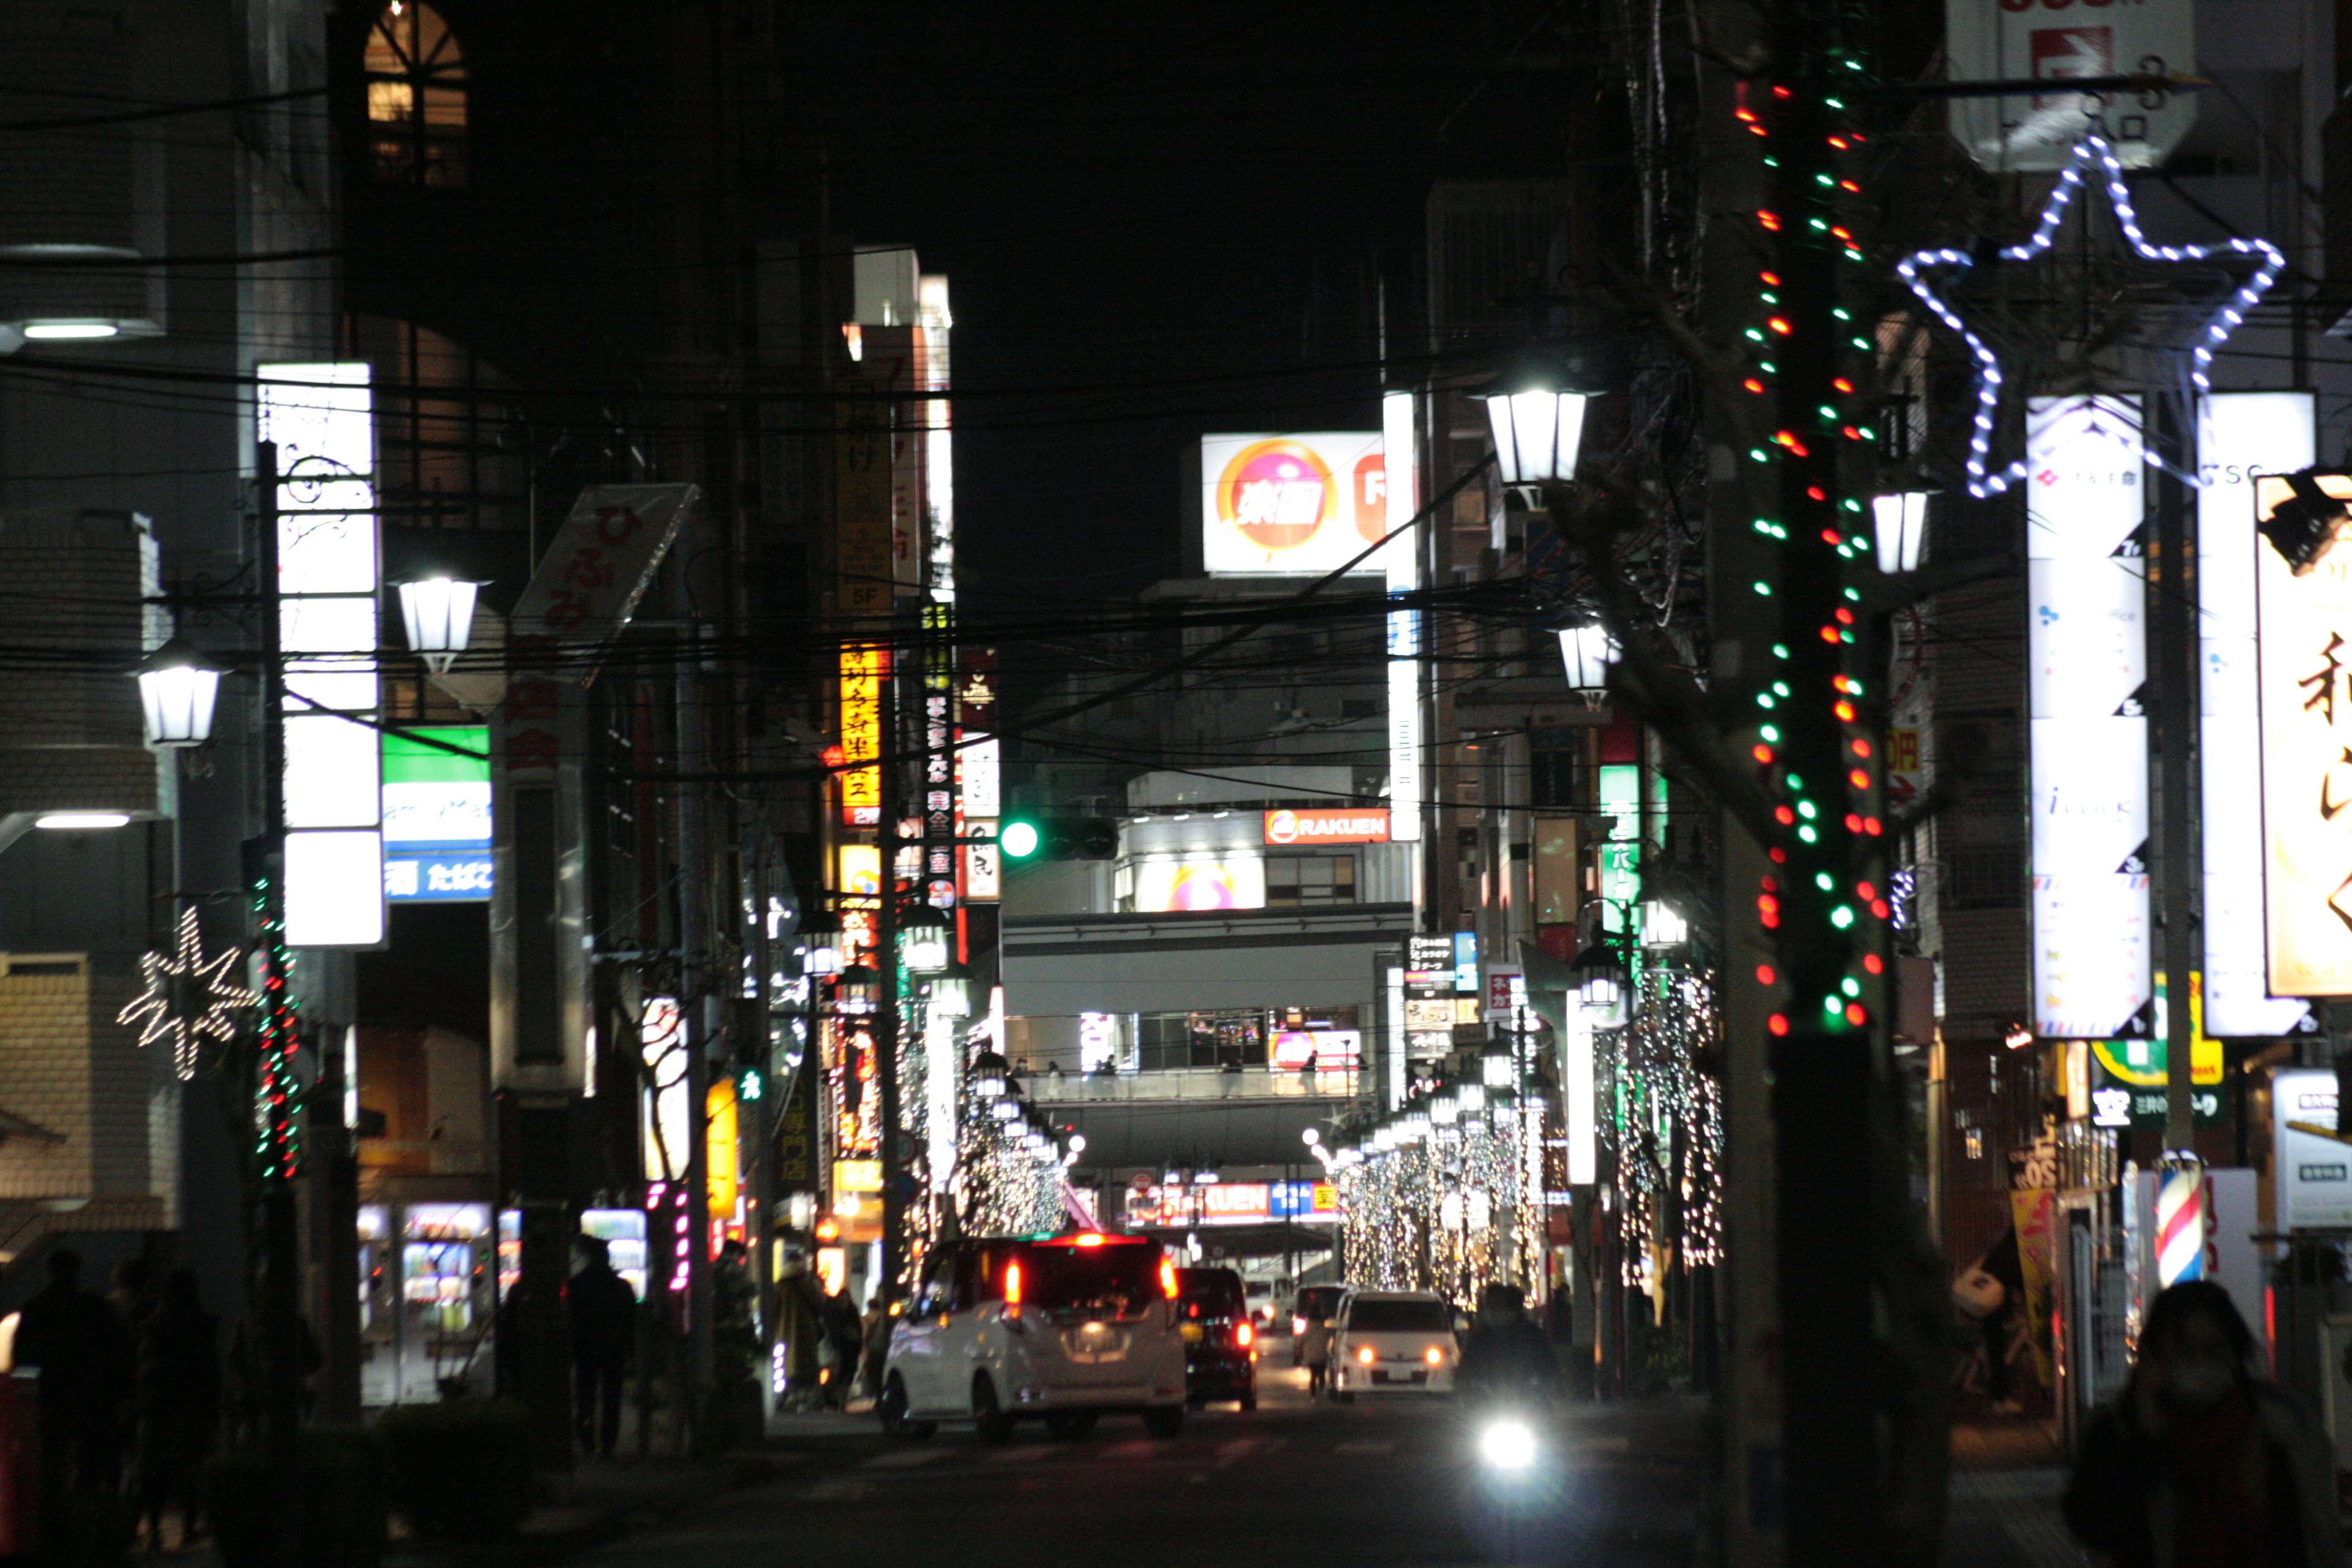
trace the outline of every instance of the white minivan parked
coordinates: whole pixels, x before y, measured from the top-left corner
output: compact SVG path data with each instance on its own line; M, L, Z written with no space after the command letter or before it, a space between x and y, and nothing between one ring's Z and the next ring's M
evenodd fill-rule
M1454 1311L1444 1300L1432 1291L1349 1290L1339 1304L1330 1352L1330 1379L1335 1400L1350 1403L1359 1393L1451 1393L1459 1359Z
M1008 1442L1015 1421L1037 1417L1056 1436L1083 1436L1105 1413L1139 1413L1152 1436L1176 1436L1185 1416L1185 1369L1174 1264L1158 1243L1140 1237L1084 1232L1045 1239L974 1238L941 1245L928 1258L919 1291L893 1329L877 1409L886 1433L902 1440L928 1437L940 1420L971 1419L986 1444Z

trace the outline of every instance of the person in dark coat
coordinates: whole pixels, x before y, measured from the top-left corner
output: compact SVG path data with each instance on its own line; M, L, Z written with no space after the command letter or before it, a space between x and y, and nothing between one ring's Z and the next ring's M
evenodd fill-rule
M16 1365L38 1367L42 1491L46 1519L61 1524L66 1495L78 1491L115 1492L121 1480L124 1415L132 1384L133 1349L129 1331L104 1300L81 1287L81 1257L61 1247L48 1256L49 1284L23 1307L13 1345Z
M2078 1539L2121 1568L2342 1568L2347 1559L2336 1515L2333 1455L2304 1413L2276 1389L2252 1375L2253 1339L2224 1288L2209 1280L2177 1283L2155 1298L2141 1335L2138 1362L2121 1396L2092 1418L2063 1502L2065 1519Z
M177 1504L182 1513L184 1546L199 1535L198 1475L214 1445L220 1420L222 1385L218 1318L202 1306L196 1275L184 1267L166 1276L160 1304L140 1327L137 1344L135 1397L139 1504L154 1549L163 1550L163 1516L168 1506Z
M1498 1283L1486 1286L1481 1296L1479 1310L1464 1342L1455 1376L1455 1389L1464 1399L1526 1393L1557 1395L1564 1380L1559 1363L1549 1338L1525 1310L1525 1293L1517 1287Z
M863 1328L859 1316L845 1288L826 1295L823 1306L826 1370L824 1403L832 1409L845 1406L862 1348Z
M575 1419L583 1449L610 1458L617 1443L626 1369L635 1348L637 1304L633 1289L610 1265L608 1246L602 1238L583 1236L576 1243L586 1261L570 1281L570 1326L575 1370Z

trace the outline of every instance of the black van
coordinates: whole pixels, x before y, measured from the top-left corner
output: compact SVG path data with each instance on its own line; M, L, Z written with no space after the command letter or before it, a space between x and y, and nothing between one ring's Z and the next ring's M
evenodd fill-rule
M1244 1411L1256 1408L1255 1384L1255 1336L1241 1276L1231 1268L1178 1268L1179 1326L1184 1343L1187 1402L1196 1408L1213 1400L1235 1400Z

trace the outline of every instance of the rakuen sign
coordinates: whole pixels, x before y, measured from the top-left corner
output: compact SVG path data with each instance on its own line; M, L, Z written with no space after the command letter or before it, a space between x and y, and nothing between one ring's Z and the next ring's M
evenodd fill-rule
M1265 845L1279 846L1329 844L1377 844L1390 841L1390 815L1386 808L1331 808L1328 809L1276 809L1265 811L1262 837Z

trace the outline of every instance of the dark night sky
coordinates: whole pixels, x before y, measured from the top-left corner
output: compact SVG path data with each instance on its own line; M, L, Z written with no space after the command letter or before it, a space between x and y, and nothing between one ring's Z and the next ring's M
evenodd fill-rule
M1038 395L959 404L956 455L961 571L968 598L987 608L1126 593L1179 569L1180 453L1203 429L1374 427L1375 277L1387 273L1391 353L1417 352L1422 203L1433 177L1551 174L1558 169L1558 74L1492 68L1497 53L1557 51L1559 6L1344 5L1320 0L1196 4L858 5L838 22L812 85L848 132L834 148L838 215L862 242L905 241L951 279L957 389L1034 389Z

